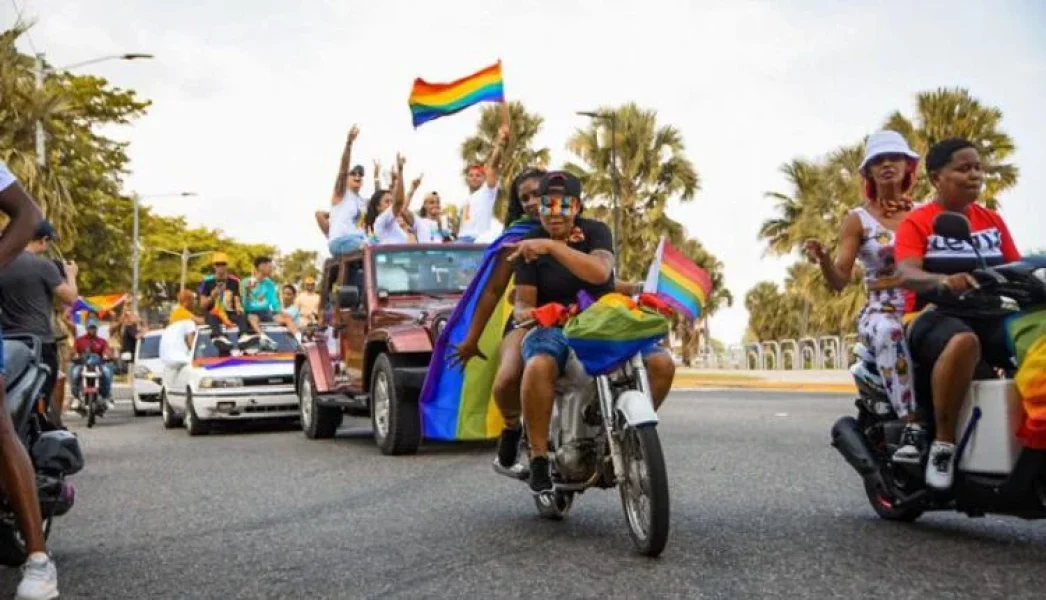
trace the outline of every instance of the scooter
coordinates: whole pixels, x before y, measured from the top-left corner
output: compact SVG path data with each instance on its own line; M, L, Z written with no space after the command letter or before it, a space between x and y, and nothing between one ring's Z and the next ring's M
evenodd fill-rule
M854 349L857 359L851 368L858 390L857 417L843 416L832 426L831 443L863 479L866 495L874 511L883 519L911 522L927 511L954 510L975 518L990 513L1033 519L1046 518L1046 450L1025 448L1016 434L1024 418L1022 401L1013 382L1015 368L1006 369L1003 378L986 364L980 365L958 420L955 480L951 489L941 493L925 486L925 453L920 464L895 463L891 457L900 445L905 424L892 409L872 354L860 343ZM993 268L983 267L973 272L980 288L942 304L941 309L972 315L989 315L1046 308L1046 260L1038 257ZM974 246L966 218L955 213L943 213L934 221L935 234Z
M3 350L5 358L4 373L6 388L6 409L12 419L15 430L31 459L36 476L37 492L44 521L44 535L49 536L55 517L66 514L73 506L75 499L75 488L66 478L83 469L84 459L76 436L67 431L57 429L47 418L43 403L38 401L44 394L43 388L50 371L41 358L42 343L36 336L6 336L3 341ZM6 497L0 492L0 565L21 566L27 558L24 539Z

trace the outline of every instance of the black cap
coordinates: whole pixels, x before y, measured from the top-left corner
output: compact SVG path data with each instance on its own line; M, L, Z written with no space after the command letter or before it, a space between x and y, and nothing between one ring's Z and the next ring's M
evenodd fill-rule
M559 192L566 196L576 197L580 198L582 192L582 188L580 180L570 173L563 171L552 171L543 176L539 189L539 194L543 196L547 195L551 192Z
M48 220L43 220L38 224L33 240L40 240L46 238L53 240L58 240L59 237L52 224Z
M355 165L348 173L352 175L364 176L365 173L363 165Z

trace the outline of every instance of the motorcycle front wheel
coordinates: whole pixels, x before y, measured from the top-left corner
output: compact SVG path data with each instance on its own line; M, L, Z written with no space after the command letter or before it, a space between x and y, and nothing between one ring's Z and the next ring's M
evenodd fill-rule
M659 556L667 545L670 517L668 478L662 450L655 424L647 424L636 427L626 427L621 445L623 463L625 467L624 480L620 485L620 493L632 540L640 554L651 557Z
M87 413L87 427L90 428L94 427L96 417L95 398L89 395L85 401Z

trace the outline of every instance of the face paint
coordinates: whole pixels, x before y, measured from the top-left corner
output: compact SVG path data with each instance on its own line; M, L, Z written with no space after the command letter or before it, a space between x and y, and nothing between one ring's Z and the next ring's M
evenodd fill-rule
M550 216L554 215L565 216L576 213L580 205L578 197L570 197L559 195L553 196L541 196L540 215L545 216Z

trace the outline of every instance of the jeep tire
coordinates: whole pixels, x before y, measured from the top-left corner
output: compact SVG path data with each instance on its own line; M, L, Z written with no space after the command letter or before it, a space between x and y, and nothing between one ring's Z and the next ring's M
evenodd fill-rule
M418 402L418 391L401 385L396 375L392 360L389 355L384 353L377 356L372 373L370 391L370 409L375 441L382 453L388 455L416 454L421 442L421 426Z
M319 400L315 392L315 385L312 377L310 364L306 363L302 365L299 377L298 386L299 409L301 418L301 427L306 437L310 439L328 439L334 436L343 419L343 413L339 407L325 406L320 405Z

